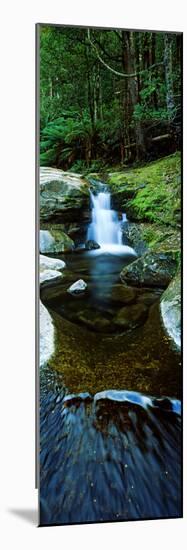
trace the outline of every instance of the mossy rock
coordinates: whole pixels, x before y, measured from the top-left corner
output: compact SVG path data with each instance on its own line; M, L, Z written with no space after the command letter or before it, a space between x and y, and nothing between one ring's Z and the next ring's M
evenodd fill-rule
M50 253L50 254L55 253L69 252L73 250L74 248L74 243L72 239L67 235L64 232L51 228L49 232L49 230L40 230L40 252L45 254Z
M166 288L170 282L176 271L177 267L177 261L176 257L175 252L171 251L150 251L140 258L139 258L131 264L123 269L120 275L121 280L126 284L137 286L142 286Z
M63 222L72 221L74 222L85 216L83 214L84 210L89 210L90 206L89 187L87 181L77 175L50 168L41 168L40 175L40 218L42 221L55 220L59 220Z
M167 251L171 250L176 252L176 254L180 251L181 247L181 235L179 230L166 226L162 225L147 223L124 223L122 226L123 239L128 241L128 242L135 250L138 255L143 254L150 249L160 251Z

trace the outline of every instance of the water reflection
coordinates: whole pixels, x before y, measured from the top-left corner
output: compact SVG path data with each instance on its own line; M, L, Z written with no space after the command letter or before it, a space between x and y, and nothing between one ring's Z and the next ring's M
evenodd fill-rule
M150 404L144 405L144 398L140 395L139 404L134 401L134 395L131 403L129 391L128 400L119 402L114 399L98 397L94 399L90 395L66 396L66 391L57 375L49 371L41 380L41 478L40 482L41 492L41 524L92 522L165 517L177 517L181 515L180 478L180 417L176 412L176 401L166 400L166 402L150 399Z

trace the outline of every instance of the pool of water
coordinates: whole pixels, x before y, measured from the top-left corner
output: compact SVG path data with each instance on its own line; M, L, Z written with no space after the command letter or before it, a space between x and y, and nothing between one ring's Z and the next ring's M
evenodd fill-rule
M181 378L180 355L163 328L159 310L159 298L162 290L138 289L127 289L132 295L123 297L123 287L120 280L120 272L124 264L134 260L133 255L120 256L91 252L79 252L61 257L66 261L67 268L64 272L61 282L48 284L41 289L41 299L51 313L56 329L56 352L50 363L51 367L63 374L66 386L70 392L89 391L93 393L109 388L135 390L159 395L180 396L181 388ZM115 323L116 317L123 308L130 315L131 309L143 304L146 312L133 325L125 327ZM68 287L78 279L84 279L88 286L85 293L73 296L67 292Z
M41 299L51 314L55 327L55 354L40 374L40 444L41 448L40 467L40 521L42 525L180 517L182 512L181 495L181 427L180 409L181 387L181 371L180 354L166 334L161 321L159 307L160 289L125 289L120 280L120 270L134 260L134 253L128 249L120 251L103 249L89 252L78 250L70 254L58 256L66 261L62 281L49 283L41 288ZM116 320L124 309L130 319L132 311L139 310L146 312L133 322L120 325ZM87 284L86 292L73 296L66 291L77 279L83 279Z

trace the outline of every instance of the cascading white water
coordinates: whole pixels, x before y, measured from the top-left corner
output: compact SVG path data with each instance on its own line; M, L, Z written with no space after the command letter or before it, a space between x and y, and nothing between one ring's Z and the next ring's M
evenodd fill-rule
M116 211L111 209L111 196L109 192L104 192L103 191L95 195L91 192L92 212L92 221L89 226L87 236L87 240L93 240L97 242L100 246L100 251L112 252L117 253L128 253L136 255L135 251L131 248L127 246L122 244L122 238L121 223L118 219L118 215ZM124 213L122 216L122 222L127 220L126 216Z
M96 241L100 246L110 244L122 244L122 235L120 225L118 219L117 213L111 209L111 197L110 193L106 192L101 192L96 196L91 192L91 199L93 208L92 211L92 222L89 227L87 237L89 241L91 239Z

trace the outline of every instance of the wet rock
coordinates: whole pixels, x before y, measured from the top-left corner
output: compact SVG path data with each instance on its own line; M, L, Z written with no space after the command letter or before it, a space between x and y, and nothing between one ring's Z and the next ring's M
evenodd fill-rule
M164 410L171 411L179 415L181 414L181 402L176 399L172 399L168 397L157 397L147 396L135 391L117 390L106 390L97 393L94 397L94 403L99 406L103 401L109 401L124 404L130 405L134 405L139 406L144 409L154 408L155 407Z
M172 251L166 251L162 252L158 251L150 251L140 258L135 261L131 264L123 269L120 275L122 282L136 286L142 286L155 287L166 288L170 282L176 271L177 265L177 259L175 253Z
M43 367L54 353L54 327L52 319L48 311L42 303L41 301L40 304L40 367Z
M172 403L170 399L166 397L164 398L157 398L153 399L153 403L152 401L153 406L155 406L165 410L172 410Z
M82 402L83 402L87 403L92 401L93 398L92 397L89 393L90 392L83 392L79 394L71 394L64 397L63 401L63 405L66 405L64 406L69 407L73 405L78 405Z
M144 408L148 407L146 406L151 406L152 402L151 398L143 395L137 392L121 390L105 390L107 391L98 392L94 397L94 402L98 403L102 400L109 400L122 403L131 403L133 404L142 406Z
M179 349L181 346L181 275L179 272L172 281L165 292L163 293L160 305L161 313L162 318L164 326L167 332Z
M113 320L114 324L121 328L126 329L134 328L142 324L145 320L147 316L147 307L143 304L137 304L129 306L128 306L121 308Z
M86 250L90 250L99 249L100 247L100 246L96 241L92 240L88 240L85 244L85 248Z
M75 222L80 220L80 218L85 219L85 209L89 210L89 187L87 182L79 174L75 174L52 168L42 167L40 170L40 218L42 221L53 220L59 220L62 222L71 221Z
M40 252L43 253L55 253L68 252L73 250L74 248L74 244L73 240L68 237L64 232L53 229L49 230L40 230Z
M85 292L86 288L87 288L87 284L84 280L80 279L74 283L68 288L67 292L71 294L77 294Z
M137 254L140 255L144 254L148 249L148 246L144 238L143 233L145 226L145 224L137 223L123 223L122 226L122 233L124 241L131 245L134 249Z
M181 415L181 401L177 399L172 399L168 397L163 397L159 398L153 398L152 401L152 406L169 412L171 411L176 414Z

